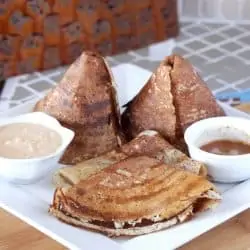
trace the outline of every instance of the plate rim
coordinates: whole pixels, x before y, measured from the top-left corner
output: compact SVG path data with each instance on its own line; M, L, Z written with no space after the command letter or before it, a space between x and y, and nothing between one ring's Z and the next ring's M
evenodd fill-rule
M70 249L80 249L75 244L64 239L57 235L56 231L53 231L47 228L44 229L42 226L36 223L36 219L27 218L17 211L21 209L15 209L8 205L4 204L1 198L1 192L0 194L0 207L19 218L26 223L34 227L38 230L67 247L70 247ZM30 107L41 98L39 97L34 97L33 99L14 107L9 109L4 112L0 113L1 117L0 119L3 117L15 114L20 110ZM115 244L108 247L116 247L116 249L132 249L133 244L138 245L138 238L146 237L145 234L144 236L140 236L130 239L125 242L121 242L117 243L117 242L111 239L110 241L114 242ZM201 234L206 232L233 217L246 209L250 207L250 200L239 209L239 211L228 218L223 220L216 225L212 226L211 228L207 228L202 232L187 240L176 246L179 247L184 244L196 238ZM131 69L138 71L139 70L145 74L151 74L151 72L145 69L133 64L125 63L127 64L122 64L112 67L112 69L123 69L126 73L126 70ZM224 103L218 102L223 108L235 113L239 116L244 117L250 119L250 115L236 109ZM224 192L225 194L242 185L248 185L248 181L250 187L250 179ZM14 185L15 190L19 190L19 192L24 192L27 196L27 192L21 188L23 187L18 188ZM12 184L5 184L9 186ZM124 69L125 66L128 69ZM0 182L0 188L1 186L1 180ZM177 225L179 226L183 224ZM164 229L162 232L164 233Z

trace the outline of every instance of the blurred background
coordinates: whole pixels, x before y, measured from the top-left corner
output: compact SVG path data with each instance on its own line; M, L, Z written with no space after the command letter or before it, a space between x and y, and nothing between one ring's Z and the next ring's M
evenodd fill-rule
M68 65L74 61L84 49L96 50L105 56L112 67L125 63L134 64L148 70L153 71L164 57L172 53L177 53L190 60L217 97L226 101L237 103L250 101L249 95L244 94L250 87L250 0L143 0L139 1L125 0L23 0L0 0L0 77L1 89L0 112L34 98L41 97L60 80Z

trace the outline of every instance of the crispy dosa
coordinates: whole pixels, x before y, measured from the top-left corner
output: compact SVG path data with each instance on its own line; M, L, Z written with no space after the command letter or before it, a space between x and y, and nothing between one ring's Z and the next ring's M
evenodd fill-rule
M120 125L120 117L113 77L111 71L104 58L95 53L86 51L72 64L66 72L61 81L48 95L36 104L34 111L42 111L54 117L64 126L75 131L75 137L60 161L64 164L75 164L84 160L95 157L109 151L118 146L122 139Z
M190 63L179 55L173 55L166 58L159 66L139 93L126 105L126 109L122 116L122 125L128 139L134 138L141 132L145 130L155 130L161 133L169 141L185 152L187 152L183 138L184 133L186 128L193 123L199 120L211 117L225 115L224 112L217 103L212 93Z
M210 90L206 84L194 68L188 61L183 58L179 56L174 55L166 58L167 64L171 66L171 70L170 74L171 80L171 90L174 97L174 102L177 120L181 130L181 133L184 134L185 130L189 126L193 123L202 119L217 116L221 116L225 115L223 110L217 103L215 98Z
M175 141L176 135L176 117L173 96L171 92L171 81L170 74L171 68L164 60L152 75L145 86L142 89L138 95L129 103L125 106L127 107L122 117L123 129L129 141L130 140L135 137L141 132L145 130L155 130L161 133L166 139L172 143Z
M214 186L208 181L202 177L161 163L156 159L145 156L136 156L127 158L106 168L73 186L66 188L59 188L55 191L53 203L50 208L50 213L66 223L76 226L94 230L111 236L130 235L137 235L149 233L166 228L190 219L196 213L212 207L216 205L220 199L220 195L215 190Z
M73 167L64 167L60 169L54 174L53 179L54 184L58 187L63 187L70 186L76 184L80 181L86 179L90 176L111 165L116 163L129 157L136 156L148 156L158 160L170 166L186 170L198 175L205 176L207 175L207 171L205 166L201 163L191 159L183 153L175 148L164 139L158 132L154 131L144 131L131 141L127 143L122 145L119 149L109 152L101 156L91 159L82 162Z

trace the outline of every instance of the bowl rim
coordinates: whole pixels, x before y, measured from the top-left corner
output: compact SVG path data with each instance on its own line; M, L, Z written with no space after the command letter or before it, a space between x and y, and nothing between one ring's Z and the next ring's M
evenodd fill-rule
M29 158L9 158L0 156L0 160L3 161L11 161L14 163L20 162L21 163L26 163L42 161L50 159L58 155L63 151L66 149L73 139L75 135L74 131L63 126L59 123L57 119L45 113L41 112L28 112L30 113L23 114L8 118L4 118L0 120L0 127L3 126L16 123L38 124L46 127L58 133L61 138L61 145L52 153L44 156ZM54 122L54 126L48 126L44 123L38 122L36 120L32 121L27 121L23 120L22 122L22 117L36 116L38 115L43 116L49 119L53 122ZM65 132L69 134L70 134L69 138L66 142L64 136Z
M221 155L208 152L205 151L201 149L193 143L190 143L189 139L187 138L189 137L191 132L196 128L197 130L197 127L201 126L207 122L220 120L218 121L222 122L223 120L226 121L233 121L238 122L242 121L246 122L247 121L250 125L250 119L245 118L241 117L227 116L217 116L219 117L214 117L203 119L194 123L187 128L184 134L184 138L186 145L187 143L188 148L191 147L197 151L197 153L204 155L207 155L210 159L213 158L217 160L225 160L229 159L234 160L241 158L241 159L250 158L250 153L237 155ZM228 125L223 125L219 127L224 127ZM249 135L250 133L250 126L249 128Z

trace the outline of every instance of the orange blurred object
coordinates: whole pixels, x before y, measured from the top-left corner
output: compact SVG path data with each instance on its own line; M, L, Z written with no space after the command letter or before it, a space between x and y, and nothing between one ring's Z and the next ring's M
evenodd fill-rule
M96 50L103 55L111 55L146 46L170 37L176 36L178 33L177 1L173 0L142 0L138 1L132 0L0 0L0 79L4 79L13 75L52 68L61 65L71 63L81 54L82 50ZM4 65L8 65L8 71Z

